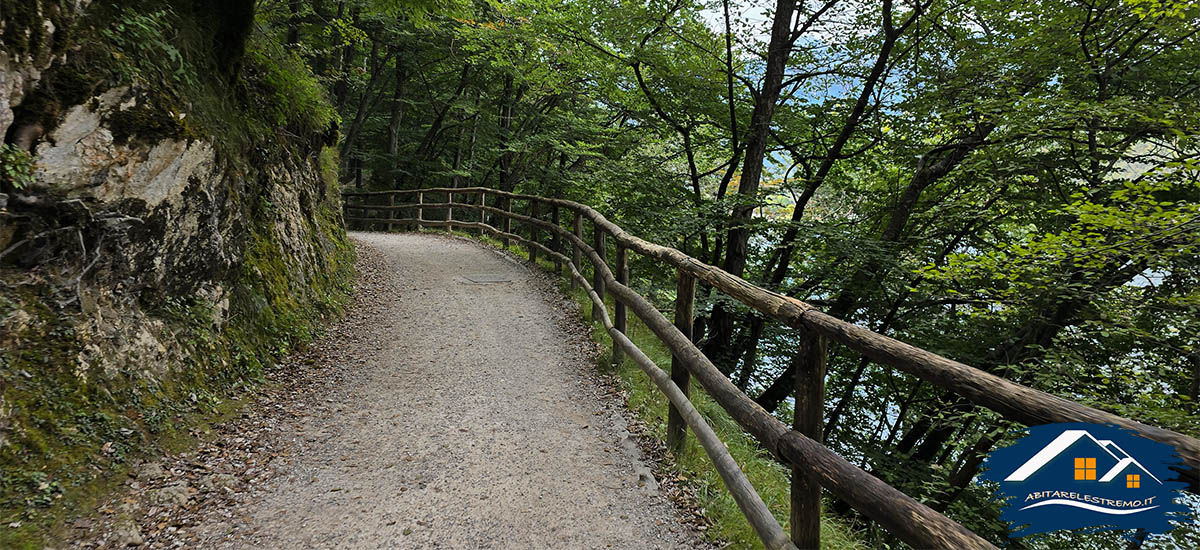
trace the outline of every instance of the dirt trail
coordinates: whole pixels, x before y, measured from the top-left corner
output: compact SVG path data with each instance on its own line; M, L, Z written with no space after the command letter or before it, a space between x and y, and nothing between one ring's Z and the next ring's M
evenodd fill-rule
M359 241L382 252L403 296L370 327L363 345L376 347L353 386L342 393L341 412L314 421L304 430L320 441L297 456L292 476L262 500L251 521L259 527L254 546L369 548L389 547L399 541L411 547L480 548L667 548L685 545L664 526L673 514L668 504L650 494L654 482L621 444L620 416L600 405L585 373L589 362L561 325L567 316L561 303L553 307L528 270L499 253L465 240L415 235L358 234Z
M130 540L151 547L260 548L693 548L704 545L691 525L681 523L672 504L661 494L624 422L624 406L596 381L588 351L592 346L571 308L547 278L505 255L468 240L434 235L353 233L373 280L347 319L314 347L308 370L320 379L316 389L292 382L291 397L268 398L266 406L289 412L247 417L224 430L221 438L193 455L166 461L167 480L156 465L133 482L133 502L162 501L157 494L172 489L181 507L122 504L134 524L90 528L82 545L119 546Z

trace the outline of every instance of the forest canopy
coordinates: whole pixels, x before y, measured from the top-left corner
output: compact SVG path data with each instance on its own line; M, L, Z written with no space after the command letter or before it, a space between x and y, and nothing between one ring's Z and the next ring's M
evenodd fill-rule
M1194 436L1200 435L1200 255L1200 70L1200 10L1194 2L1146 0L955 0L772 2L549 0L495 1L273 0L259 3L259 19L326 84L340 119L342 176L345 186L365 190L479 186L579 200L642 238L669 245L759 285L814 304L830 314L1046 392ZM996 542L1005 530L987 490L972 484L986 452L1009 440L1016 426L930 385L835 346L830 350L825 432L832 449ZM788 418L795 334L716 292L702 289L697 306L699 345L732 380L768 410ZM670 274L634 261L634 288L667 304L675 288ZM1078 547L1078 541L1045 537L1035 547ZM1096 536L1095 547L1123 547L1116 537ZM1183 548L1196 536L1178 535Z

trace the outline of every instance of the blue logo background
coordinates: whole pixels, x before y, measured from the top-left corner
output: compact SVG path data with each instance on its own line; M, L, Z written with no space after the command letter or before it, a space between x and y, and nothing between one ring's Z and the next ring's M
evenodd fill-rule
M1173 480L1178 474L1168 468L1182 464L1174 448L1118 427L1084 423L1061 423L1030 427L1027 435L1008 447L997 449L986 459L981 479L999 483L996 498L1006 502L1001 519L1011 523L1012 537L1021 537L1037 533L1090 527L1099 530L1143 529L1152 534L1166 532L1172 528L1170 520L1183 521L1191 510L1173 500L1187 484Z

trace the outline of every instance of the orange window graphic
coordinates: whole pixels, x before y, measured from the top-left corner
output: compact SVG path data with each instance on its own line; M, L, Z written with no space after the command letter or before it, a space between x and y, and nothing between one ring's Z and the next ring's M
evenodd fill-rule
M1126 480L1127 484L1127 488L1140 488L1140 474L1128 474Z
M1074 458L1074 480L1097 480L1096 469L1096 458Z

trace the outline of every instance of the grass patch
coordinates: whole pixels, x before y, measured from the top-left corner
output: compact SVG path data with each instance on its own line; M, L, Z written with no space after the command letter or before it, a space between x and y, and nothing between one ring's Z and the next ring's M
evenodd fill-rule
M691 400L722 441L763 500L787 532L789 511L790 470L777 462L748 434L696 383L691 386ZM729 543L728 549L762 549L763 545L743 515L696 438L689 432L683 453L672 457L684 484L696 495L704 513L713 523L706 535ZM605 350L596 360L598 369L604 373L617 375L628 396L628 406L659 440L665 440L668 401L651 380L629 359L615 369L611 364L612 341L602 324L590 320L591 301L581 288L572 289L565 278L560 287L578 305L580 318L590 324L592 338ZM626 335L661 368L670 372L671 351L632 313L628 319ZM837 517L823 517L821 530L822 548L832 550L865 550L869 546ZM498 239L473 234L454 232L459 236L476 239L528 260L528 249L515 245L504 248ZM554 263L539 253L538 266L545 270L554 271ZM614 304L610 295L606 300L610 315Z

